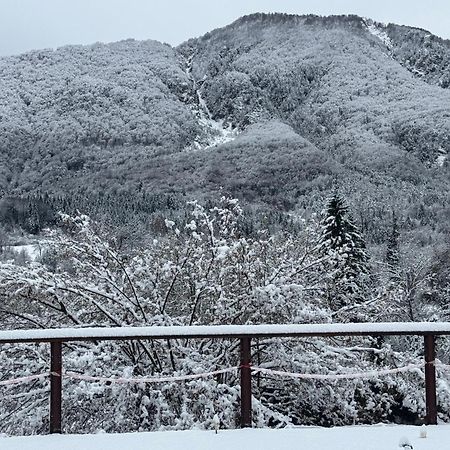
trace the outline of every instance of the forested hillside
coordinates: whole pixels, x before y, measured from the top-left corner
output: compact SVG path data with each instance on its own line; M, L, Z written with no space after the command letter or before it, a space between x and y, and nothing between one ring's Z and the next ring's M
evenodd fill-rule
M279 323L449 320L450 272L450 134L449 43L425 31L404 26L382 24L354 16L324 17L257 13L174 48L154 41L72 46L0 59L0 324L2 328ZM68 431L110 431L209 428L216 413L225 427L234 427L237 417L238 379L232 372L207 381L195 380L180 384L122 386L105 383L67 383L64 387ZM424 379L419 369L400 378L394 375L365 382L355 379L331 385L308 380L286 381L258 375L255 391L254 421L259 425L374 423L380 421L417 423L424 414L425 404L417 387ZM200 373L237 365L235 341L177 341L94 343L65 347L64 365L79 373L120 377ZM422 341L368 337L355 340L322 338L312 342L278 339L254 344L252 354L261 366L293 372L328 373L378 371L422 361ZM46 380L38 379L23 393L21 384L5 387L0 433L36 433L47 426ZM0 355L7 373L29 374L47 372L47 348L27 345L3 347ZM42 242L42 249L33 261L12 249L11 241L34 237ZM445 381L439 384L440 418L449 418L450 391ZM439 359L448 365L448 345L440 341Z
M118 196L175 195L176 199L212 197L223 191L259 207L304 213L319 212L327 195L337 189L348 197L371 240L394 209L412 227L428 226L427 232L447 233L449 170L446 160L450 145L450 92L447 88L449 43L418 29L392 25L386 26L354 16L328 17L255 14L175 48L152 41L138 42L130 40L108 45L65 47L55 51L43 50L0 60L1 188L9 199L3 209L4 223L11 222L11 197L50 194L75 207L73 199L84 195L93 199L86 212L94 211L100 201L107 210L112 201L103 199Z
M5 162L2 168L2 187L7 190L26 191L53 191L69 185L72 179L101 173L102 178L110 178L109 172L116 178L121 178L116 173L127 160L128 170L137 170L141 163L129 160L145 158L146 153L156 154L160 148L164 154L180 151L191 144L200 131L192 112L182 103L190 88L189 81L176 52L168 46L153 41L143 42L125 41L114 44L85 47L68 47L53 51L39 51L0 60L1 104L1 152Z

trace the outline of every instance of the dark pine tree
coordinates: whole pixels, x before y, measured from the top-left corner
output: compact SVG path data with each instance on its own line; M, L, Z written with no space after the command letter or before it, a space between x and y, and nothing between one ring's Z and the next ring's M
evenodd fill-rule
M327 295L330 307L335 310L362 300L362 294L365 277L369 271L368 257L365 243L357 227L352 221L346 203L340 196L335 194L328 202L325 217L322 222L322 228L319 249L321 255L325 257L324 268L328 282Z
M399 263L399 239L400 235L398 227L398 221L395 212L393 212L392 217L392 222L391 227L390 234L388 238L386 254L386 261L390 269L393 270L398 267Z

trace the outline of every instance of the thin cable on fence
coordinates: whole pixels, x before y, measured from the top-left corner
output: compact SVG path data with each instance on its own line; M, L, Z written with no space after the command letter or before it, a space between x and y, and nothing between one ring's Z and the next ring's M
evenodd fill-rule
M417 363L397 368L380 370L374 370L366 372L361 372L329 374L295 373L269 369L254 366L250 366L253 373L262 373L291 378L327 380L369 378L391 374L410 372L424 367L426 363ZM85 381L117 383L119 384L136 383L158 383L195 380L196 379L206 378L217 375L236 371L244 366L220 369L215 371L194 374L164 377L142 377L138 378L128 377L108 377L84 375L73 372L67 371L63 373L63 377ZM0 381L0 386L5 386L29 382L34 380L47 378L49 375L58 376L61 375L55 372L38 374L12 379ZM436 367L450 370L450 366L439 362L432 362Z
M232 367L214 371L196 374L185 375L166 377L133 378L119 377L118 378L110 377L90 376L67 371L63 373L63 376L84 381L103 382L117 383L121 384L134 383L138 384L141 383L160 383L176 381L186 381L210 377L211 376L222 374L235 371L239 369L239 367ZM51 374L58 376L55 372Z
M424 367L426 363L418 363L416 364L410 364L406 366L392 369L376 370L365 372L342 373L338 374L321 374L299 373L294 373L257 367L252 367L252 372L257 373L263 373L293 378L308 379L330 380L345 379L370 378L385 375L414 371Z
M17 384L24 383L35 380L45 378L46 378L50 375L48 373L44 373L42 374L38 374L27 376L6 380L0 381L0 386L5 386Z
M368 378L390 374L402 373L416 370L424 367L426 363L417 363L398 368L379 370L374 370L366 372L357 372L342 374L321 374L293 373L268 369L252 366L250 366L252 372L256 373L260 372L287 377L309 379L341 379ZM64 375L70 378L88 381L93 381L119 383L155 383L175 381L183 381L195 379L204 378L215 375L234 371L245 366L233 367L210 372L180 376L168 377L134 378L116 378L93 376L84 375L71 372L65 372Z

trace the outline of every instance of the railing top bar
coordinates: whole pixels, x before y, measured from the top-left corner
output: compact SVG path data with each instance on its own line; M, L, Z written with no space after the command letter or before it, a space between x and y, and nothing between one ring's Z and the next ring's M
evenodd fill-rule
M145 327L85 328L35 329L25 330L8 330L0 331L0 343L41 342L64 341L117 340L142 339L195 338L230 338L253 337L298 337L390 335L450 335L450 322L416 322L412 323L392 322L390 323L343 323L323 324L255 325L233 325Z

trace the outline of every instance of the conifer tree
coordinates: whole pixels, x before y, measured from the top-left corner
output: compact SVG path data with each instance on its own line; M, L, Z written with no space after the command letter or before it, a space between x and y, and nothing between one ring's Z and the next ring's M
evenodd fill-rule
M357 227L352 221L346 203L339 195L335 194L328 201L325 217L322 222L322 227L319 247L319 251L325 259L324 268L327 280L327 295L330 307L337 309L361 300L364 277L369 272L368 257L365 243Z
M392 218L392 223L390 233L388 240L386 254L386 261L390 269L394 269L398 267L399 261L399 240L400 234L399 234L397 217L394 211L393 213Z

